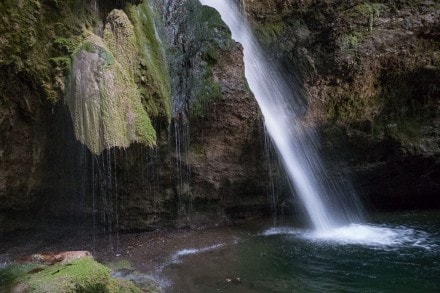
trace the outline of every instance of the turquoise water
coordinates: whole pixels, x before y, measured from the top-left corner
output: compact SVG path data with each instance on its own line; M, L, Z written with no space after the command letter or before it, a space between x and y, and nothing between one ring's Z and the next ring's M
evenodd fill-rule
M386 236L380 242L359 240L343 241L339 238L326 238L307 231L291 227L263 229L259 231L247 231L233 244L218 245L198 250L190 250L180 251L180 258L163 270L168 282L167 292L440 292L440 213L410 213L379 215L375 217L367 227L375 229L382 235Z

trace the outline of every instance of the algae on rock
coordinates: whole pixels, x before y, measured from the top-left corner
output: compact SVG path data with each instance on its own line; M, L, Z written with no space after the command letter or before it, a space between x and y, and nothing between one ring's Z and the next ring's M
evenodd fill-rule
M150 119L149 112L157 117L161 114L159 109L163 109L163 115L169 118L169 91L167 85L167 78L164 74L156 76L155 71L150 72L152 66L147 67L148 79L152 80L150 89L148 83L143 90L137 84L136 80L145 78L139 75L139 68L147 54L144 51L143 43L138 40L135 28L123 10L113 10L108 16L102 39L91 32L82 47L73 54L72 68L67 97L67 103L70 109L77 139L87 146L94 154L99 154L105 149L113 147L128 147L133 141L149 146L156 145L156 134ZM160 105L152 108L150 101L155 94L159 97ZM147 91L152 95L146 98L142 95ZM147 57L155 60L153 55ZM135 8L130 6L129 10Z
M120 279L112 278L109 269L93 260L92 256L74 260L65 264L61 263L51 266L38 265L34 264L13 265L0 271L0 280L4 282L13 292L34 292L39 293L51 292L55 293L68 292L127 292L139 293L143 291L135 286L132 282Z

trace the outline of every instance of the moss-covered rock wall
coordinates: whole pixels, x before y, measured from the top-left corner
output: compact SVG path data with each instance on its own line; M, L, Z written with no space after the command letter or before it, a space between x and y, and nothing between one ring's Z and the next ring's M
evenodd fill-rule
M85 194L93 191L92 157L90 153L99 154L105 149L116 147L126 148L132 143L139 143L151 148L157 141L157 128L162 131L168 127L171 118L170 101L170 90L164 49L156 33L150 8L147 2L137 1L86 1L68 0L62 1L37 0L33 1L3 1L0 5L1 10L0 29L0 125L1 129L0 160L0 196L2 200L0 218L2 231L13 230L18 226L34 225L33 216L55 213L61 215L65 209L74 214L75 206L92 202ZM65 201L70 204L58 206ZM83 149L82 144L86 145L88 150Z
M202 6L197 0L179 1L128 1L37 0L33 1L5 1L1 3L0 36L0 126L1 130L0 157L0 233L24 228L75 225L83 229L110 232L118 230L150 230L165 226L191 227L210 226L263 214L268 210L266 193L268 178L264 157L263 130L257 105L249 91L244 78L241 47L230 39L230 32L213 9Z
M147 79L138 70L142 62L149 62L150 68L152 64L151 59L156 60L147 53L143 53L145 44L137 39L134 27L127 15L121 10L114 10L108 15L102 38L92 33L86 38L82 44L72 55L72 67L69 78L69 84L66 95L68 104L70 109L77 139L87 146L93 153L98 154L104 150L114 147L127 147L133 142L138 142L152 147L156 142L156 134L146 108L142 102L150 102L152 106L151 112L157 116L162 108L161 114L165 116L165 121L169 120L169 89L167 85L167 76L148 72L148 66L144 69L152 81L151 87L146 83L142 91L150 94L150 97L143 97L136 83L136 79ZM164 88L154 89L160 81ZM152 97L153 94L157 95L158 104Z

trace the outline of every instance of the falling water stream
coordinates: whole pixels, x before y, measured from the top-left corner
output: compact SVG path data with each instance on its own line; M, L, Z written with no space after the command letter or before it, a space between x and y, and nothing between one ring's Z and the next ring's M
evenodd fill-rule
M246 78L263 114L266 128L273 143L278 152L295 193L301 199L313 229L296 228L298 223L292 222L289 226L268 228L264 225L255 227L242 227L235 230L212 232L213 237L200 236L201 243L194 237L181 249L176 250L158 267L157 277L166 292L368 292L437 292L440 288L438 283L440 246L439 213L414 213L379 215L370 215L367 223L363 216L361 204L356 200L356 195L343 180L335 180L333 176L329 176L319 158L317 150L319 146L316 134L312 128L300 122L306 107L304 99L268 59L253 37L250 29L237 4L238 0L199 0L203 4L215 8L232 32L232 38L241 43L243 47Z
M268 59L253 36L250 28L235 0L201 0L202 4L215 8L220 14L223 20L232 32L232 38L242 44L243 49L246 78L263 114L266 128L273 142L281 157L291 183L302 202L315 231L307 234L308 238L320 241L331 241L339 243L349 243L371 245L385 245L393 243L408 231L404 229L395 229L387 227L363 224L362 209L353 192L343 184L330 179L317 153L318 143L314 129L302 124L300 119L305 107L302 97L289 84L285 77Z
M359 221L359 215L348 212L344 208L332 206L332 190L325 185L325 171L315 150L317 144L313 130L305 127L299 122L299 116L304 107L301 97L293 93L283 76L266 58L252 34L250 29L235 2L231 0L201 0L202 4L208 5L218 10L222 18L232 31L232 38L242 44L244 53L245 73L248 83L259 105L265 120L265 125L281 157L288 175L304 205L315 230L327 230L352 221ZM334 208L337 212L329 209Z

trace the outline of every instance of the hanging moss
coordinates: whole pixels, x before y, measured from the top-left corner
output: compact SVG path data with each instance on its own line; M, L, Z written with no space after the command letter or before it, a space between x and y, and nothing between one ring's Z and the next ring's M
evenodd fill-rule
M168 68L165 66L166 58L164 49L156 30L153 13L145 0L144 3L137 6L130 5L126 7L127 14L133 25L135 41L136 51L139 55L139 61L136 65L134 79L140 90L142 97L142 101L151 117L162 117L169 123L171 119L170 89Z
M104 41L92 33L73 57L72 75L70 79L70 87L67 102L69 106L74 124L75 134L78 140L88 146L93 153L98 154L105 149L113 147L127 147L133 142L138 142L152 147L156 142L156 134L145 108L143 106L140 93L134 81L136 56L136 44L132 27L124 11L116 10L110 15L114 23L124 24L118 27L119 31L108 24L104 32ZM105 40L110 48L106 47Z

